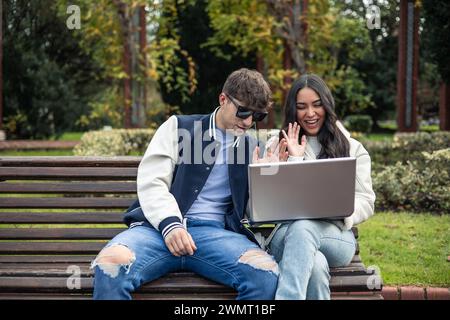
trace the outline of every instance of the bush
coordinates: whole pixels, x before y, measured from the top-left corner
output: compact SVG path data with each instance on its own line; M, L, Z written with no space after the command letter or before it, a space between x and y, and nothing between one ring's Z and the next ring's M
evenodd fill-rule
M370 141L362 138L360 140L369 152L374 166L374 171L388 165L393 165L399 162L406 164L408 160L424 160L423 151L431 152L446 148L450 145L450 132L443 131L429 133L425 132L409 133L396 133L392 141L387 140L383 141Z
M417 211L427 211L439 213L450 213L450 190L449 177L450 147L430 153L426 152L421 153L422 158L414 160L407 160L405 164L398 162L393 165L386 166L381 172L374 174L373 184L375 192L377 196L376 205L377 209L401 209Z
M365 133L370 133L370 132L372 128L373 122L370 116L368 115L350 115L345 118L346 128L348 128L348 130L353 131Z
M154 129L112 129L114 130L92 131L88 132L83 135L79 144L74 149L74 154L81 156L120 156L134 154L143 154L155 131Z

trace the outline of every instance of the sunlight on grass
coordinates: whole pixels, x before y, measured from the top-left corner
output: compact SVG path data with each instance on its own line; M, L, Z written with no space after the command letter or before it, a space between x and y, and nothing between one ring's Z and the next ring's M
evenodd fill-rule
M59 138L55 139L55 137L52 137L51 140L68 141L76 141L80 140L84 132L64 132Z
M450 286L450 263L446 261L450 253L450 216L446 215L439 216L428 214L422 214L385 212L387 213L378 213L370 219L358 227L360 235L359 239L361 250L361 256L366 266L375 265L379 267L385 284L392 285L400 284L404 285L435 286Z

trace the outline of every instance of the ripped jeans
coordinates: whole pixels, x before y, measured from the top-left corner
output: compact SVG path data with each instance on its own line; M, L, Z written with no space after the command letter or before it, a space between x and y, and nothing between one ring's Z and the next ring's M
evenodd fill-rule
M187 227L196 245L197 249L192 256L188 255L177 257L171 254L164 242L162 235L156 229L143 226L136 226L126 230L112 239L93 262L91 267L95 269L94 288L94 299L131 299L131 293L138 289L141 285L159 278L170 272L179 271L190 271L209 279L234 288L238 294L237 299L249 300L253 299L268 300L274 298L278 279L278 266L274 259L243 235L225 229L223 224L215 221L197 220L187 220ZM128 264L102 264L100 258L104 249L116 245L129 249L130 258Z

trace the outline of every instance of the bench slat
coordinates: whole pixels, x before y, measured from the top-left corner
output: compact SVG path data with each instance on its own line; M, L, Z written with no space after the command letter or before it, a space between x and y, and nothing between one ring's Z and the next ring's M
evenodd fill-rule
M148 294L136 293L132 293L133 300L234 300L237 295L236 293L200 293L193 292L189 293L182 293L176 294L170 293L162 294L154 293ZM0 293L0 300L72 300L92 300L92 293L87 293L76 294L72 293L68 294L48 293Z
M79 263L88 262L92 261L95 257L95 255L0 255L0 263ZM361 263L361 259L359 255L355 255L352 260L351 264ZM99 252L95 252L96 255Z
M0 254L85 254L95 254L99 253L102 248L106 245L106 242L0 242Z
M0 212L0 223L17 224L25 223L30 224L64 224L81 223L100 224L123 223L123 212L77 212L73 213L61 212Z
M112 183L92 182L69 182L47 183L10 183L6 182L0 183L0 193L43 193L45 194L54 193L73 194L71 193L88 194L117 193L131 193L135 194L137 191L137 186L135 182L123 182L117 181Z
M69 273L67 271L69 266L75 265L80 268L81 276L85 277L89 277L93 276L93 270L90 269L90 260L89 262L65 263L12 263L0 265L0 278L6 276L23 277L40 276L47 277L45 276L56 277L67 277ZM362 264L355 263L342 268L330 268L330 272L331 276L358 275L362 275L373 274L373 271L367 272ZM177 273L178 276L183 276L184 272ZM92 260L96 258L93 255Z
M158 293L170 292L174 293L193 292L234 292L233 289L203 278L192 273L185 273L181 276L174 276L170 274L149 283L143 285L136 293L149 293L153 292ZM2 292L71 292L75 293L80 292L90 292L93 288L93 278L80 278L82 288L70 290L67 286L67 282L68 278L64 277L1 277ZM356 276L339 276L331 277L330 284L330 289L334 292L357 291L368 291L367 284L370 282L368 277L375 277L371 275L358 275Z
M102 239L109 240L122 231L126 230L125 225L124 228L10 228L0 228L0 240L48 240L52 239L67 240L87 240L96 239L94 240Z
M96 255L0 255L0 263L5 265L7 268L7 265L16 263L25 264L29 263L40 264L49 264L68 263L72 264L83 263L87 263L94 260Z
M19 208L28 209L39 208L76 209L126 209L137 199L133 198L103 197L65 197L25 198L18 198L14 197L12 198L0 198L0 208Z
M4 157L0 157L0 166L11 167L36 167L40 166L55 167L137 167L143 157L137 156L117 156L113 157L77 156L34 156L30 157L16 156L6 156Z
M154 293L150 294L132 293L133 300L211 300L234 300L237 294L235 293L188 293L170 294L172 293L160 294ZM80 294L36 293L0 293L0 299L3 300L61 300L91 300L93 295L88 293ZM379 292L375 292L368 294L361 295L355 294L349 294L335 293L331 292L331 300L383 300L382 296Z
M137 168L128 167L120 168L110 167L112 168L98 167L93 168L89 167L72 168L68 167L0 167L0 180L36 180L40 179L45 180L68 180L72 179L103 180L135 180L137 175Z
M70 290L67 286L67 277L2 277L1 279L3 292L18 290L21 292L32 292L37 291L76 292L90 292L93 288L93 278L81 277L81 288ZM174 292L191 291L200 292L198 291L209 292L233 292L233 289L214 282L190 273L185 273L182 277L167 275L155 281L144 285L139 291L144 292L152 292L170 291Z

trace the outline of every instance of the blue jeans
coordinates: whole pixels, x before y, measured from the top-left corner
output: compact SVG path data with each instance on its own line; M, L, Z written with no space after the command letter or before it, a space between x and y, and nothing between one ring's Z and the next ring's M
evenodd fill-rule
M351 230L342 230L333 223L323 220L299 220L283 224L276 232L269 245L270 251L279 263L280 273L275 299L285 300L329 300L330 296L329 279L330 281L329 267L340 267L348 265L351 261L354 255L356 247L356 241Z
M105 248L115 245L121 245L129 249L134 256L128 264L112 265L103 265L98 262L101 252L91 266L95 269L94 288L94 299L131 299L131 293L137 289L143 284L157 279L170 272L181 270L190 271L209 279L234 288L238 293L237 299L259 299L264 300L273 299L276 291L278 274L278 266L273 257L266 253L245 236L225 229L222 223L214 221L187 220L187 227L197 247L195 254L178 257L171 254L164 242L162 235L156 229L143 226L135 226L119 234L108 243Z

